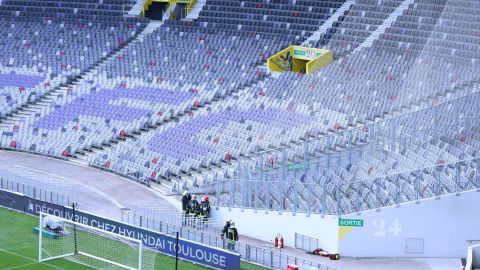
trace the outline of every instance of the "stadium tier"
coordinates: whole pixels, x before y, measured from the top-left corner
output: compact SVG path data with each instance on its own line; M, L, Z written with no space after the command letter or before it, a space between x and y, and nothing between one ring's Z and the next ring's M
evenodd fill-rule
M232 1L213 0L207 2L197 22L202 26L213 28L217 31L239 30L254 35L268 33L277 35L292 39L298 42L302 41L318 29L318 27L345 1L341 0L327 1L322 0L272 1L258 1L254 0L242 1Z
M475 1L417 0L356 1L316 40L311 41L306 45L333 50L336 60L313 75L268 72L264 64L269 57L290 45L304 42L338 11L345 1L284 0L280 1L230 1L208 0L196 21L167 20L158 25L141 18L122 16L132 1L6 1L0 5L0 46L6 53L0 59L0 85L1 147L63 158L87 160L88 164L144 182L160 182L174 192L198 188L211 191L214 183L241 185L242 180L265 182L269 179L280 179L289 184L280 189L254 190L259 199L249 206L277 210L347 213L416 199L412 192L415 178L425 187L424 197L442 194L431 184L432 170L450 176L449 168L461 168L457 175L465 178L476 173L479 143L477 118L478 114L478 71L480 67L480 7ZM242 194L225 190L217 200L220 205L239 206ZM308 169L285 171L287 164L310 164ZM444 184L441 193L455 192L455 188Z

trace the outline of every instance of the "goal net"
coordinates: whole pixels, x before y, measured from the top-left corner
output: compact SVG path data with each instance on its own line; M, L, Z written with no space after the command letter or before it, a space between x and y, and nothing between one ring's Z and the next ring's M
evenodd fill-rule
M143 248L142 241L115 234L89 226L47 214L41 212L40 216L39 237L39 261L45 261L57 259L64 259L96 269L117 269L121 270L128 269L154 269L155 261L155 252Z

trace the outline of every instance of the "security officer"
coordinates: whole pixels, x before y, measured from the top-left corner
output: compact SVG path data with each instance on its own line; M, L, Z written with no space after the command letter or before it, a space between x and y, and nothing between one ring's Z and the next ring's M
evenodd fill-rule
M186 219L189 214L189 206L191 198L191 196L188 191L184 191L183 193L182 200L182 225L185 226L186 224Z
M195 224L197 222L197 218L199 214L199 204L196 198L196 195L192 195L191 199L189 203L188 211L189 217L191 221L190 221L194 229L196 227Z
M200 205L199 214L203 227L205 227L208 221L209 216L210 212L210 206L209 197L207 196L203 196L205 197L202 197Z
M231 223L232 223L232 220L230 219L229 218L226 222L226 223L223 228L221 235L221 239L223 240L228 231L229 228Z
M228 250L235 251L235 244L238 240L239 238L237 230L235 227L235 223L231 221L230 226L227 231L227 237L228 241L227 248Z

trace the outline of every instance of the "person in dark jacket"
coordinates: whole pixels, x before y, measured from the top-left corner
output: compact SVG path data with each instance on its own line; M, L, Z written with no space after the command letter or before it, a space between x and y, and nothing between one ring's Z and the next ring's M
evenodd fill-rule
M239 238L237 229L235 227L235 223L231 221L230 226L227 231L227 238L228 240L227 249L231 251L235 251L235 245Z
M210 213L210 206L209 197L207 196L203 196L205 197L202 197L199 208L199 216L201 220L202 226L205 227L208 221L208 220Z
M192 195L192 197L189 203L189 205L188 209L189 215L188 214L189 221L186 223L190 224L187 226L192 226L194 229L196 226L197 221L198 223L199 208L199 204L197 200L195 195Z
M232 221L233 220L229 219L225 222L227 223L225 224L221 234L221 239L225 239L224 238L227 233L229 228Z
M188 211L191 198L191 196L188 191L184 191L182 198L182 225L185 226L186 224L186 219L189 213L189 211Z
M197 200L195 195L194 194L191 198L191 200L189 202L189 208L188 206L189 215L194 217L198 216L199 208L199 204Z

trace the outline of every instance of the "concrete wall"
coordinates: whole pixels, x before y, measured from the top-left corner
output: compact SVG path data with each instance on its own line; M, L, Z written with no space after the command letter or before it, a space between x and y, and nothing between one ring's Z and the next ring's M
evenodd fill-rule
M469 252L471 249L471 265L473 269L480 268L480 245L474 245L476 246L469 247Z
M480 203L480 192L470 191L457 196L455 194L444 196L439 200L434 199L424 200L419 204L413 203L402 204L400 208L394 207L384 208L378 212L374 210L364 212L360 215L355 214L343 216L342 218L364 219L364 227L346 227L352 229L343 231L344 236L339 241L339 252L344 256L366 257L373 256L416 257L466 257L468 246L480 239L480 211L478 207Z
M304 214L298 214L294 216L290 213L285 212L281 215L276 212L270 212L267 214L263 211L254 212L254 210L246 209L242 212L241 209L234 208L230 211L226 208L221 207L217 210L212 208L212 216L214 220L226 220L229 218L233 219L239 232L240 236L244 235L259 239L268 242L273 240L277 233L282 234L286 246L294 247L295 233L298 233L319 239L319 246L324 249L330 252L337 252L338 248L338 218L331 216L326 216L323 218L319 215L311 215L308 217Z

